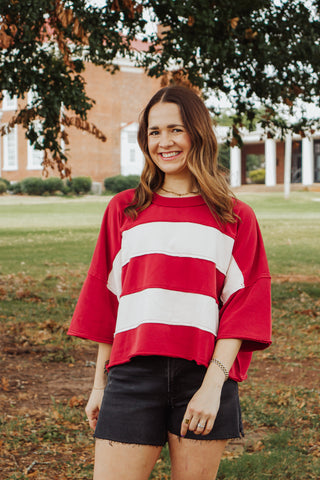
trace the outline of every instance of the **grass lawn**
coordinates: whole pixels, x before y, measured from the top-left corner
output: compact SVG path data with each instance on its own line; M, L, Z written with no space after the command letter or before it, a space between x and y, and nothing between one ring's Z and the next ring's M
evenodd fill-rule
M65 335L92 253L108 197L81 199L12 199L0 196L0 329L1 341L0 424L2 431L0 445L4 455L0 462L0 470L7 480L34 478L38 480L90 478L92 470L92 439L84 418L83 407L90 385L92 370L82 385L83 396L50 391L50 375L60 375L60 385L70 375L70 382L79 375L80 381L87 370L84 365L86 358L93 358L88 343ZM245 440L229 446L217 476L219 480L262 480L268 478L280 480L320 479L319 387L320 250L318 244L320 237L320 192L293 192L287 201L280 193L239 194L239 198L252 206L257 214L267 250L273 281L274 344L267 350L255 354L248 381L239 386L246 434ZM168 452L165 448L151 476L153 480L170 480ZM26 373L35 378L32 368L42 379L39 384L24 381ZM48 381L48 392L43 392L43 381Z

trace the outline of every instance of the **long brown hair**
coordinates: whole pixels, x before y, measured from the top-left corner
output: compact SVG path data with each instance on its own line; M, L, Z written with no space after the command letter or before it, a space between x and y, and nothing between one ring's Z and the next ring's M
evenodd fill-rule
M140 183L136 189L132 203L125 209L125 213L133 219L151 204L153 192L157 191L164 183L164 174L152 160L148 148L148 124L149 112L154 105L161 102L174 103L179 107L184 126L190 137L192 146L186 160L188 168L192 175L195 186L210 209L223 223L229 222L233 223L235 219L233 212L233 196L223 174L219 169L217 161L218 147L217 140L212 128L209 112L203 102L195 92L188 88L180 86L170 86L161 89L153 96L140 116L138 135L138 142L145 158L145 165L141 177Z

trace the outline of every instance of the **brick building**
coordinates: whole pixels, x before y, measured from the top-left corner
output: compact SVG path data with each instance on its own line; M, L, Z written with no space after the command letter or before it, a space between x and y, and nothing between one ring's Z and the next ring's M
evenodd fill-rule
M103 182L104 178L122 173L126 174L140 172L142 165L142 155L137 145L136 138L137 122L139 114L149 99L160 87L160 79L150 79L142 69L134 67L129 60L121 59L118 63L121 70L113 75L107 72L101 67L87 64L84 75L87 85L87 95L97 101L88 114L88 120L95 124L107 137L107 142L103 143L91 134L72 127L68 129L70 143L66 148L73 176L90 176L94 182ZM0 176L10 181L19 181L26 177L35 176L41 176L42 170L41 164L42 154L31 147L25 136L24 130L18 126L11 133L0 138ZM11 99L6 93L0 109L1 122L4 123L10 119L19 105L20 99ZM55 171L49 174L56 175Z

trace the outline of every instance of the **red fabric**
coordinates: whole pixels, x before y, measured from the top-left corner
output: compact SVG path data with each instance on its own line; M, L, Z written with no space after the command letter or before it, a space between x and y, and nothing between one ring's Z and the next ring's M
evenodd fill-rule
M133 221L124 215L124 209L132 200L133 190L128 190L117 195L111 200L106 210L87 278L81 291L68 333L77 336L99 342L113 344L109 366L126 362L134 355L165 355L193 360L200 364L208 365L214 351L215 335L195 327L157 323L143 323L134 328L114 334L116 329L118 306L122 297L151 288L162 288L172 291L193 293L211 297L220 306L218 338L242 338L244 342L229 376L238 382L246 378L253 350L266 348L271 342L271 321L270 276L261 235L254 213L250 207L238 200L235 204L235 212L240 218L233 224L221 225L216 220L201 197L169 198L155 195L152 204ZM226 282L234 284L230 258L230 268L224 273L211 261L201 258L182 257L155 252L132 257L121 269L121 291L117 297L108 282L117 256L121 258L123 234L133 228L154 222L181 222L202 225L220 231L227 243L234 242L232 250L233 261L243 276L243 285L230 295L223 306L222 299ZM138 237L141 246L145 240Z

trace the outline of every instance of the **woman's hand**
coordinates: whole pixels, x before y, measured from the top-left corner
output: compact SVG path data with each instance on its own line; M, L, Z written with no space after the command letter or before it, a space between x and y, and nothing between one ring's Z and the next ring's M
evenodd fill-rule
M85 410L89 423L91 429L94 430L96 426L102 400L104 392L104 385L106 384L105 365L109 359L111 354L112 345L102 343L98 343L98 350L95 373L94 381L92 390Z
M221 390L226 379L224 370L214 362L210 362L201 386L191 399L187 407L181 426L180 435L185 436L188 430L192 431L197 434L207 435L212 429L219 409L221 396ZM214 357L225 366L227 371L229 371L240 349L242 343L242 339L218 339L214 351Z
M85 410L89 423L90 429L94 430L96 426L102 400L104 392L104 390L102 389L97 389L93 388L92 390L87 404Z
M192 431L196 434L207 435L212 429L219 409L220 403L221 391L222 385L217 385L210 389L205 383L198 390L191 399L188 405L181 425L181 429L180 433L183 438L188 430Z

